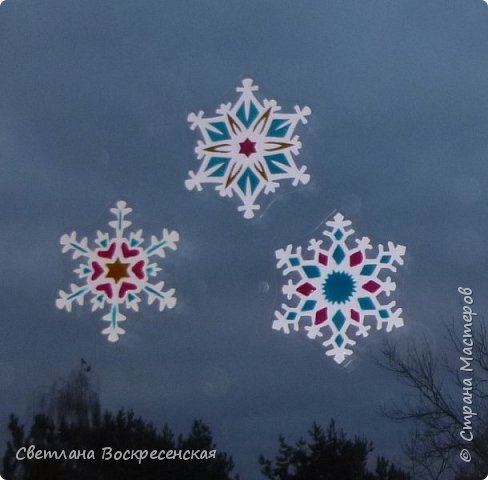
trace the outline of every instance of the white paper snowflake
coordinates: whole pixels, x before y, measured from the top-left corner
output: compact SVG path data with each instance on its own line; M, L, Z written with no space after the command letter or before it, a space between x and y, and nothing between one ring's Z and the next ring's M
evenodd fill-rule
M133 210L123 201L119 201L111 211L117 219L109 222L109 226L114 228L115 236L97 231L96 248L90 248L86 237L78 240L76 232L63 235L60 240L63 253L71 251L73 259L83 257L83 262L74 271L82 281L83 285L70 284L70 292L59 291L59 297L56 301L56 307L70 312L74 303L83 304L86 295L91 294L92 311L107 307L108 313L101 318L110 325L101 332L108 336L109 342L116 342L125 331L118 324L127 319L121 312L122 307L138 312L142 291L146 295L148 303L159 302L159 312L176 305L175 289L163 291L164 281L152 285L148 279L156 276L160 270L157 263L151 263L151 257L156 256L164 259L167 249L175 250L180 235L175 231L163 230L161 238L152 235L148 248L143 247L142 229L124 236L125 231L132 223L125 218Z
M275 100L265 100L261 103L253 93L258 90L251 79L244 79L241 86L236 89L241 95L235 104L228 103L220 106L215 117L203 118L204 112L192 113L187 117L192 130L199 129L203 140L199 140L195 149L198 158L201 162L198 172L189 171L189 178L185 183L187 189L191 190L195 188L200 192L204 183L216 184L216 189L223 197L232 197L236 194L243 204L237 208L249 220L261 206L256 201L261 193L268 194L275 191L281 180L290 179L295 187L300 183L307 184L310 178L304 165L299 168L295 163L294 156L298 155L301 145L299 138L294 132L298 122L307 123L307 117L311 112L309 107L302 108L295 106L295 113L281 113L281 108Z
M302 256L302 246L294 249L292 245L276 251L277 267L283 269L283 275L294 274L297 282L290 280L282 289L288 300L294 299L293 306L282 304L284 312L276 311L273 329L289 333L291 329L298 332L301 319L308 319L310 323L304 327L310 339L325 337L326 355L332 356L337 363L341 363L354 352L347 346L353 346L356 342L350 338L353 332L358 336L366 337L370 329L364 322L366 316L374 317L378 331L385 326L388 333L394 328L403 326L402 309L395 307L395 301L384 304L381 299L383 295L387 297L397 287L388 275L385 280L379 277L383 270L397 271L395 264L402 265L406 247L388 242L387 248L380 244L375 255L368 258L365 251L373 249L368 238L355 239L356 246L348 246L347 240L355 231L350 227L351 222L346 219L338 212L332 221L326 223L328 228L322 233L327 239L327 248L322 247L323 240L310 240L308 250L312 253L307 256Z

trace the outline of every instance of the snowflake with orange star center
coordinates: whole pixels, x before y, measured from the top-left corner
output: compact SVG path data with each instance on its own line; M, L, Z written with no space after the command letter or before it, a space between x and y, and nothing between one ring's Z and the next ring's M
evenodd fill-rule
M78 240L76 232L63 235L60 240L63 253L71 251L73 259L83 258L84 262L74 271L83 282L81 286L71 284L69 292L59 291L56 307L71 312L74 302L83 305L85 297L91 294L92 311L108 307L108 313L101 318L110 324L101 332L108 336L109 342L116 342L125 331L119 324L127 319L120 311L124 308L138 312L142 293L144 293L149 305L157 301L160 312L167 308L172 308L176 305L175 289L163 291L164 281L152 284L149 279L156 276L161 269L158 264L150 262L153 255L164 259L167 249L175 250L180 235L176 232L164 229L160 238L152 236L148 248L143 247L142 229L125 236L125 231L132 223L125 217L133 210L123 201L119 201L111 211L117 218L108 224L115 229L115 236L111 236L107 233L97 232L96 248L90 248L86 237Z

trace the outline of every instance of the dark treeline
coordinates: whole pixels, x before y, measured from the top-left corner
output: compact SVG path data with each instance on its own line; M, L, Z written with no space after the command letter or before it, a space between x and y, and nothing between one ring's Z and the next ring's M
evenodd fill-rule
M198 419L194 421L189 434L177 436L166 424L160 429L129 411L121 410L116 413L102 412L90 367L83 360L79 369L72 372L69 377L58 381L37 400L29 429L20 424L18 417L12 414L9 423L10 437L3 460L2 476L7 480L130 480L136 479L147 480L239 480L231 456L216 447L210 428ZM258 458L263 478L275 480L410 480L410 476L382 457L377 458L375 472L368 470L373 445L365 439L357 437L350 439L331 422L326 430L314 424L307 438L290 445L280 437L277 456L272 459ZM106 459L117 452L142 452L195 452L196 458L184 460L179 458L162 460L146 458L139 460L137 454L132 460ZM35 452L64 452L69 457L70 452L93 452L95 458L29 458L25 448L35 445ZM112 450L102 459L102 452L107 446ZM22 452L20 461L16 457L18 452Z

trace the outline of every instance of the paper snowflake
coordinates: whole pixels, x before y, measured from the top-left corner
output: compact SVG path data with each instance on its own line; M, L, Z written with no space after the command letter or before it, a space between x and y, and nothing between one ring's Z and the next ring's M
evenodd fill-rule
M355 246L348 246L348 239L354 232L349 221L344 219L343 215L337 213L332 221L326 222L327 228L322 234L327 238L327 247L323 248L323 240L310 240L308 248L310 255L303 256L301 246L294 249L292 245L276 251L277 267L283 269L283 275L294 274L296 278L295 282L290 279L282 289L288 300L294 299L293 306L282 304L284 312L276 311L273 329L283 331L288 334L291 329L298 332L301 319L308 319L310 323L304 327L310 339L325 337L326 355L332 356L337 363L342 363L348 355L353 353L349 346L355 345L355 341L351 339L352 333L366 338L370 329L365 323L365 317L374 317L378 331L385 326L388 333L394 328L403 326L402 309L396 307L394 301L385 304L381 301L383 296L388 297L397 285L388 277L381 280L380 275L383 270L397 271L395 264L402 265L406 247L388 242L387 248L380 244L374 256L367 257L366 251L372 249L369 238L355 239Z
M268 194L275 191L281 180L290 179L295 187L300 183L307 184L310 178L304 165L299 168L295 163L294 156L298 155L301 145L299 138L294 132L298 122L307 123L306 117L312 112L309 107L302 108L295 106L295 113L281 113L281 108L275 100L265 100L261 103L254 94L258 89L251 79L244 79L241 86L236 89L241 95L235 104L228 103L220 106L215 117L203 118L204 112L192 113L187 117L193 131L198 127L203 139L198 141L195 151L201 163L198 172L189 171L189 178L185 183L187 189L191 190L195 188L200 192L204 183L216 184L216 189L223 197L231 197L235 195L243 202L238 208L248 220L252 218L260 207L257 200L261 193Z
M175 231L163 230L161 238L152 235L148 248L143 247L142 229L125 236L125 231L132 223L125 218L133 210L123 201L119 201L111 211L117 219L109 222L109 226L114 228L115 236L97 231L96 248L89 248L87 238L77 239L77 233L65 234L60 239L63 253L71 251L73 259L83 257L83 261L75 271L83 285L70 284L70 292L59 291L59 297L56 301L56 307L70 312L74 303L83 304L86 295L91 294L92 311L105 308L110 311L101 318L110 325L102 331L110 342L116 342L125 331L118 325L127 318L119 311L124 308L138 312L142 291L146 295L148 303L159 302L159 312L176 305L175 289L163 291L164 281L152 285L148 279L156 276L160 270L157 263L151 263L151 257L155 256L165 258L166 249L176 250L179 234Z

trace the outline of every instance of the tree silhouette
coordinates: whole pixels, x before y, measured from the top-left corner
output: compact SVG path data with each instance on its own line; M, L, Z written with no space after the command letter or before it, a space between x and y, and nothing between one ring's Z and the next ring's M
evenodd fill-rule
M82 360L80 366L65 379L59 379L42 393L35 403L32 421L27 429L14 414L10 415L9 427L10 435L3 461L3 476L8 480L131 480L138 478L149 480L237 480L232 459L227 453L217 451L210 429L200 420L195 420L188 435L176 435L167 424L159 429L130 410L121 410L115 413L102 411L93 372L86 361ZM370 471L372 443L361 437L348 438L342 430L338 431L333 421L325 430L314 423L307 440L301 439L294 444L288 444L282 436L279 441L279 453L274 459L258 458L264 478L274 480L410 480L410 476L382 457L377 457L375 471ZM216 452L188 460L176 459L138 459L137 455L131 459L102 458L102 454L108 447L112 456L117 452ZM29 458L24 450L32 444L38 452L66 452L68 458ZM94 452L92 457L69 458L69 452ZM17 459L16 455L22 448L25 458ZM459 480L475 480L467 474Z
M411 394L404 397L401 403L397 403L385 409L385 415L396 422L409 422L412 426L410 438L404 445L404 450L411 462L414 479L445 480L480 480L485 478L488 472L488 405L486 401L488 394L488 332L484 325L480 323L473 335L472 362L473 373L468 373L473 382L467 406L477 413L471 423L472 441L468 443L459 435L464 428L462 391L465 386L460 369L460 357L466 357L463 347L463 335L456 331L455 326L446 324L448 355L435 354L428 342L411 346L405 351L400 351L398 347L390 342L385 342L381 356L377 359L380 365L397 376L400 382L407 386ZM468 448L471 455L471 463L464 463L459 460L459 455L463 448Z
M115 414L108 412L101 415L100 403L90 376L90 368L83 360L80 368L70 374L69 379L56 382L41 398L28 433L15 415L10 415L9 430L11 435L3 461L3 476L9 480L132 480L136 478L147 480L230 480L234 466L231 458L223 452L215 452L215 458L203 453L217 450L210 430L201 420L195 420L188 435L175 436L167 424L159 431L153 424L135 416L134 412L121 410ZM151 452L198 451L198 458L183 460L178 458L161 460L146 458L140 461L136 458L129 460L101 459L104 447L111 447L111 453L141 450ZM75 452L95 452L95 459L83 458L73 459L16 459L16 453L22 448L33 444L37 450Z
M262 455L259 460L262 474L270 480L409 480L409 476L382 457L377 458L376 473L369 472L367 466L369 454L373 451L373 445L365 439L357 437L351 440L346 437L343 431L337 432L334 421L332 421L326 431L315 423L309 433L308 441L301 439L293 445L288 444L282 436L279 440L279 454L273 459L265 459Z

